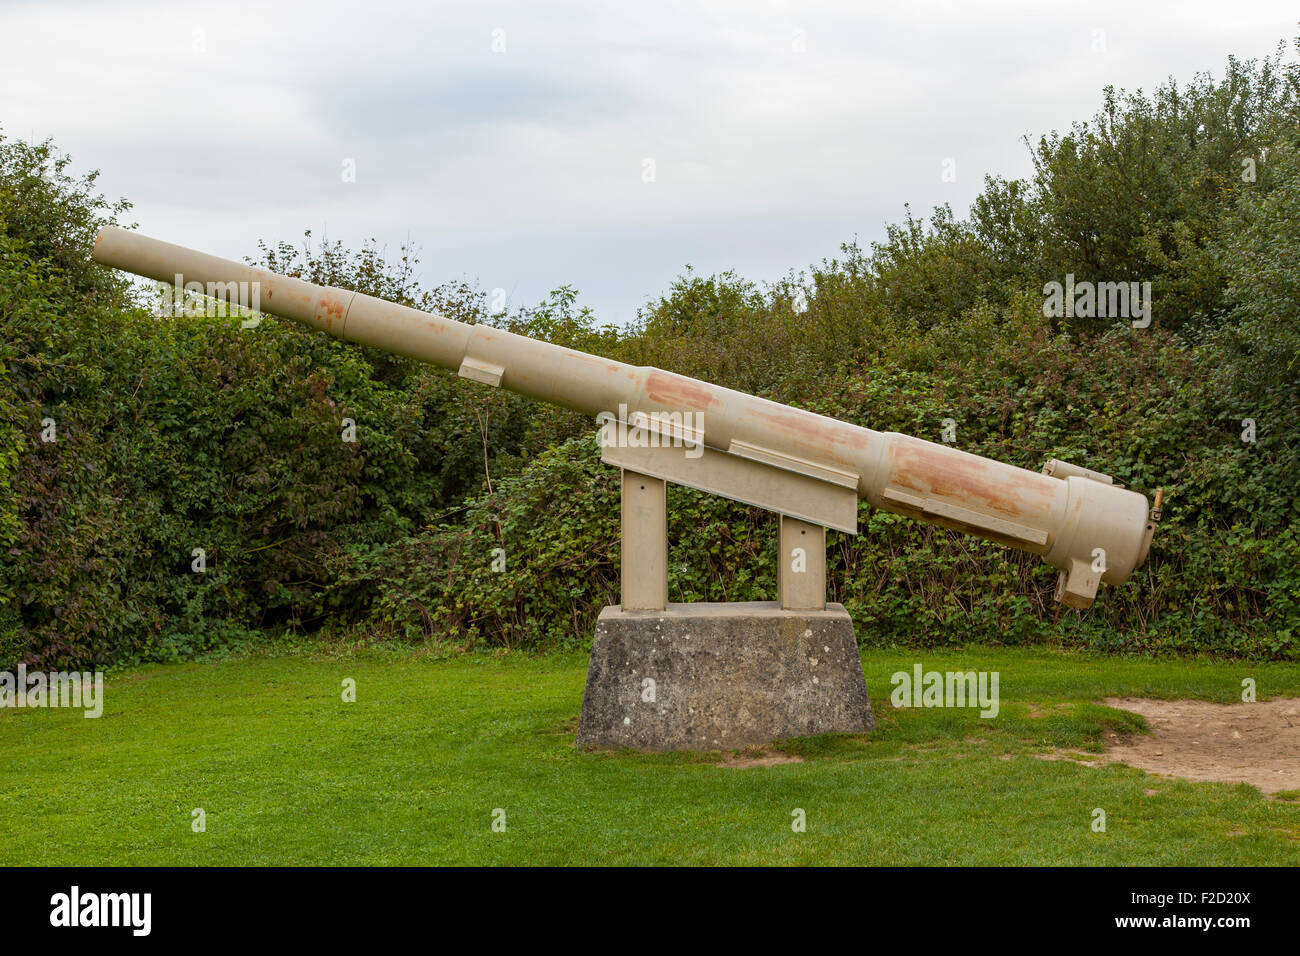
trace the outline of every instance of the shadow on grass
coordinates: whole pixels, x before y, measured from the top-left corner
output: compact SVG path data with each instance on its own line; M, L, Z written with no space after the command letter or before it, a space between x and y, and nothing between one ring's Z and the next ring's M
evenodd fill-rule
M722 751L665 753L647 753L629 749L585 751L580 755L660 765L715 764L734 757L758 758L767 753L786 755L808 761L840 761L895 757L902 751L951 749L955 751L1030 752L1054 749L1070 749L1101 753L1108 734L1128 735L1149 733L1147 721L1141 715L1094 703L1065 701L1046 708L1038 704L1009 705L995 718L981 718L974 709L878 707L875 730L869 734L825 734L775 741L764 746ZM539 731L542 736L563 739L570 748L575 746L577 716Z

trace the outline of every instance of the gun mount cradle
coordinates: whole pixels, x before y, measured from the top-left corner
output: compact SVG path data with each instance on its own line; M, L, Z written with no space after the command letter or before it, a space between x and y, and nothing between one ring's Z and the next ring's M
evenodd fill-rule
M613 439L627 423L615 418L602 427L602 461L621 469L621 605L605 607L597 622L577 737L578 747L650 750L703 750L734 749L793 737L870 731L875 726L851 619L842 605L826 603L826 529L857 531L857 494L847 475L836 481L810 467L797 469L794 462L776 463L708 447L700 436L642 414L629 423L642 440L636 447ZM772 602L716 603L668 603L667 483L674 482L778 513L778 601Z

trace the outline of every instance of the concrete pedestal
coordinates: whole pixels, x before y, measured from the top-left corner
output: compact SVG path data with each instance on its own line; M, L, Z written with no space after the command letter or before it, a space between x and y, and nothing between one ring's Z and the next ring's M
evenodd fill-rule
M841 604L828 604L825 610L784 610L775 602L667 605L666 611L628 611L619 606L607 606L598 618L577 737L579 749L630 748L643 751L703 751L735 749L788 738L830 733L861 733L873 730L874 722L850 617Z

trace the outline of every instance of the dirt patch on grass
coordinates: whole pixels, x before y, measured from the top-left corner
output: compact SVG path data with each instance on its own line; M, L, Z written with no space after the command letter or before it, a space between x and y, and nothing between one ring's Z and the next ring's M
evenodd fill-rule
M765 767L786 764L803 762L803 757L789 753L758 751L745 751L724 755L719 762L719 766L731 768L742 768Z
M1123 763L1151 772L1197 781L1242 782L1252 784L1267 793L1300 789L1300 699L1290 698L1226 705L1194 700L1163 700L1132 698L1107 698L1104 704L1145 716L1153 733L1149 735L1124 736L1108 731L1106 760Z
M1070 761L1086 763L1096 762L1101 758L1096 754L1088 754L1080 751L1070 750L1058 750L1047 753L1035 754L1038 759L1050 761Z
M1068 710L1072 705L1069 703L1058 703L1050 707L1034 703L1029 703L1027 711L1027 716L1032 719L1041 719L1053 714L1061 714Z

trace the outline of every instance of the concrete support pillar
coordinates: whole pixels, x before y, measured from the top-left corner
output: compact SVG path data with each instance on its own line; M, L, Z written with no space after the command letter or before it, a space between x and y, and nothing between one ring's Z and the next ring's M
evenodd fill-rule
M668 559L666 485L664 480L624 469L622 473L621 508L621 602L624 610L665 610L667 603L667 563Z
M826 605L826 548L825 527L780 514L778 578L778 596L781 608L787 610L823 610Z

